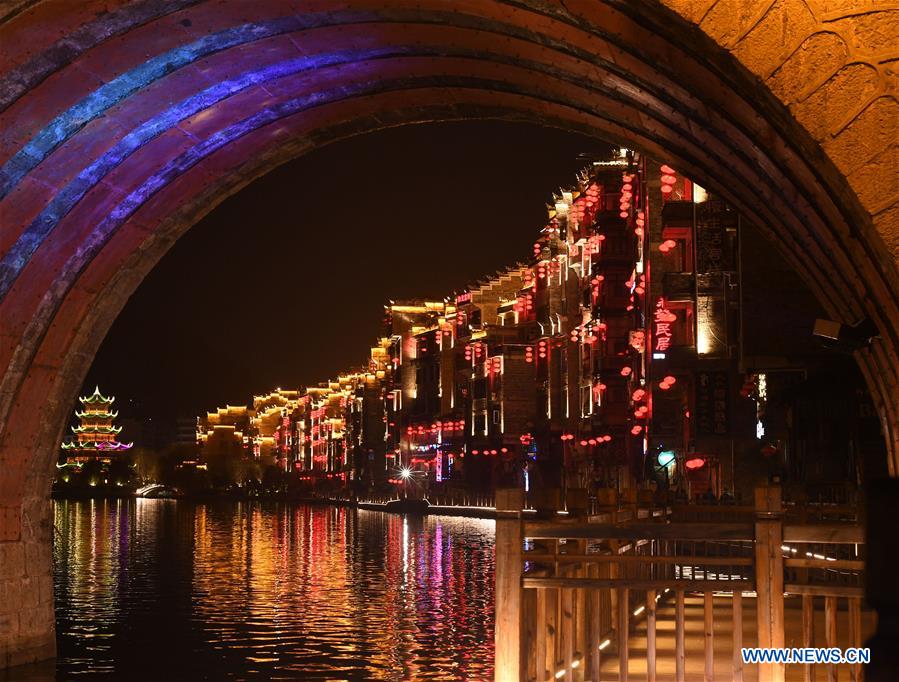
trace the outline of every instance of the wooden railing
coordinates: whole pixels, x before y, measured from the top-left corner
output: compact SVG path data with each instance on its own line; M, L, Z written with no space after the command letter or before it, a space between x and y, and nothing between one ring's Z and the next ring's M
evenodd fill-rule
M673 670L675 680L685 680L687 659L701 657L705 680L720 679L743 679L742 646L784 647L784 595L802 595L802 646L814 646L815 599L823 599L826 646L836 646L836 613L839 598L849 600L849 646L860 646L863 561L861 529L855 522L793 523L794 514L785 515L778 487L758 488L753 507L700 505L649 510L631 506L592 514L571 513L537 520L521 513L523 500L519 491L497 491L496 596L496 680L600 680L609 667L604 657L617 657L617 680L629 679L630 635L635 620L643 620L646 634L646 680L654 682L659 664ZM702 596L703 649L687 651L685 640L685 600ZM656 649L659 606L673 606L674 660L660 662ZM715 658L714 619L724 599L730 620L731 656L722 670L722 657ZM756 615L754 633L744 633L744 597L754 597ZM759 680L784 680L783 665L760 666ZM860 679L857 665L850 670L852 679ZM836 667L828 669L828 679L836 679ZM805 679L815 679L810 665Z

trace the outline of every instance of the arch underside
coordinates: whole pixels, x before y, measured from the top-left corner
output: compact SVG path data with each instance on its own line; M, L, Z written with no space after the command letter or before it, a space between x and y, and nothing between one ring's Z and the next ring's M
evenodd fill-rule
M131 293L171 244L213 206L271 168L330 141L387 127L419 122L485 118L519 120L580 132L634 147L665 161L725 197L777 244L833 318L851 324L870 316L881 336L856 355L880 411L891 455L890 471L896 473L899 298L895 263L848 184L819 146L760 82L702 32L653 2L458 2L424 1L409 5L359 0L335 9L333 3L280 1L224 4L199 0L166 3L143 0L136 2L44 4L9 15L0 28L0 43L13 46L3 58L0 92L0 368L0 496L0 540L45 532L37 528L66 414L104 334Z

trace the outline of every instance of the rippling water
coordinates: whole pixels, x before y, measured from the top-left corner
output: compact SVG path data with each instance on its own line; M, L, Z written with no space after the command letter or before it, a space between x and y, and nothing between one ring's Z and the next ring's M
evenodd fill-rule
M253 503L196 504L162 500L55 502L56 541L54 551L59 656L56 679L104 677L108 679L438 679L481 680L493 677L493 521L444 517L409 517L339 508Z

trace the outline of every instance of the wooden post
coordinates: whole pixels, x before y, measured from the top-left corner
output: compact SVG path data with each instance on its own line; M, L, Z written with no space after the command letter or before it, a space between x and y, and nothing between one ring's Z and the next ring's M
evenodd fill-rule
M735 589L733 593L733 605L732 609L733 619L733 630L732 635L733 647L732 670L734 682L742 682L743 678L743 662L742 658L743 634L742 593L739 589Z
M573 674L571 666L575 654L574 639L575 630L574 623L574 588L560 588L560 594L561 664L562 668L565 672L564 678L565 682L573 682ZM563 573L570 575L572 569L566 568Z
M548 680L555 680L554 675L557 671L557 666L560 656L559 618L560 591L557 587L544 590L546 598L546 620L544 626L546 634L546 653L545 666L549 674Z
M784 648L784 607L783 590L784 582L782 548L782 514L781 491L780 486L763 486L755 489L755 569L757 600L758 646L763 647ZM783 682L785 677L785 666L780 662L759 665L759 682Z
M600 652L599 647L603 633L601 625L601 589L592 589L589 593L589 601L590 609L588 643L590 650L590 666L589 679L596 681L600 680ZM600 577L600 567L592 563L589 567L591 577Z
M524 589L523 594L523 602L522 606L523 612L522 638L523 656L525 660L523 671L527 679L531 680L536 678L538 673L536 654L536 644L538 628L537 609L537 594L541 591L537 589Z
M675 652L676 674L676 682L685 682L685 617L684 594L684 590L676 590L676 606L675 619L676 623L675 634Z
M849 642L849 646L856 648L861 647L861 599L856 597L849 597L848 602ZM858 663L850 665L850 678L851 682L859 682L861 679L861 664Z
M576 588L574 592L575 638L574 655L578 661L578 665L573 671L574 682L583 682L586 676L587 658L591 644L588 634L589 627L588 622L587 589L583 588ZM584 578L589 577L589 566L584 564L579 564L576 568L576 577ZM587 554L587 542L582 540L577 542L577 551L581 554Z
M826 645L828 648L837 647L837 616L838 598L834 596L825 596L825 635ZM836 663L828 663L826 668L828 682L837 682L838 678L838 671Z
M802 644L804 648L813 647L815 639L814 634L814 599L813 595L805 594L802 597ZM803 666L804 682L814 682L815 676L813 663Z
M547 622L548 618L547 589L537 589L536 616L535 655L536 679L541 682L552 677L547 667L548 649L548 641Z
M646 655L647 665L647 682L656 682L656 590L647 590L646 597L646 607L647 647Z
M704 591L704 650L705 655L704 678L705 682L714 682L714 662L713 639L713 593L710 591Z
M522 621L522 593L521 582L523 567L523 529L521 515L523 504L523 491L516 489L497 490L495 558L495 682L518 682L522 679L523 665L521 638L523 632Z
M629 588L618 588L618 646L619 668L619 682L627 682L628 678L628 673L629 621Z

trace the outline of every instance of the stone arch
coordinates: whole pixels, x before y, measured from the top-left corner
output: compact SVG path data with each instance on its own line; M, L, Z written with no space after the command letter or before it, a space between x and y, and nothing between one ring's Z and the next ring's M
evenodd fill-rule
M384 127L427 121L484 118L524 120L618 140L664 159L729 199L779 245L833 317L850 325L870 316L881 335L857 356L880 411L895 475L899 426L899 301L895 113L895 13L838 1L569 0L563 3L510 0L388 2L384 0L318 1L120 0L13 0L0 8L0 315L0 503L0 565L23 602L0 614L12 624L0 636L0 663L13 664L53 654L52 592L50 585L48 494L53 461L69 405L106 330L136 285L170 245L208 209L265 171L321 144Z

